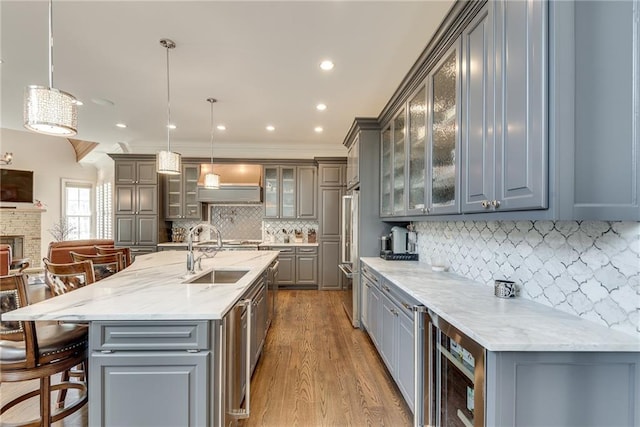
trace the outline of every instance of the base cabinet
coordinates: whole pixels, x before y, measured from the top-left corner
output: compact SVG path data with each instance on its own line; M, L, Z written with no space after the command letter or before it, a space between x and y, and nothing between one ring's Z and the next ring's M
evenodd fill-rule
M208 408L209 391L207 375L210 353L207 351L195 353L164 351L151 355L147 352L129 352L103 353L92 355L89 365L91 382L91 401L100 403L99 409L92 404L89 414L89 426L203 426L208 424L209 413Z

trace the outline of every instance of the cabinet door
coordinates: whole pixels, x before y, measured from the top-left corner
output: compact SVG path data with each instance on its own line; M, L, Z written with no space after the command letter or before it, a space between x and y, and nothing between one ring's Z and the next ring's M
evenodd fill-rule
M280 254L278 258L279 262L278 277L278 283L281 285L291 285L295 284L295 255L286 255Z
M395 368L396 364L395 349L395 331L396 317L398 314L395 306L387 296L383 293L380 299L381 303L381 339L379 345L380 353L392 376L396 376Z
M359 183L359 150L360 148L359 137L356 137L351 145L348 150L347 157L347 188L351 188Z
M341 289L341 278L342 274L337 266L340 262L340 244L339 240L323 240L320 244L320 274L319 289L329 290L332 289Z
M148 245L146 246L155 245L158 243L158 220L157 216L149 215L143 216L136 216L136 244L139 245Z
M458 172L459 166L459 107L460 90L459 43L455 43L453 47L448 51L436 66L428 78L430 83L430 109L431 113L429 133L430 139L430 154L431 163L430 170L431 184L430 199L428 208L430 214L459 213L459 176Z
M405 186L406 182L405 173L405 162L406 158L405 149L406 122L405 109L403 108L396 116L393 121L393 179L392 183L393 199L393 215L403 215L406 213L405 200Z
M415 343L414 338L414 324L412 318L402 313L396 317L396 321L397 355L397 364L396 381L401 391L413 412L414 409L414 397L415 371L414 362L415 358L414 347Z
M492 20L488 9L493 5L486 5L474 20L464 31L462 37L462 103L461 107L462 127L461 141L463 161L461 172L463 191L462 212L479 212L491 209L491 202L494 198L494 151L493 128L494 113L493 104L493 79Z
M297 210L297 218L306 219L313 219L317 218L317 167L313 166L299 166L297 169L296 196Z
M137 175L136 184L157 184L156 161L137 161L136 164L136 171Z
M136 198L137 198L135 185L116 185L114 194L115 214L135 214L136 210Z
M422 85L415 95L410 100L408 106L408 139L407 143L408 155L408 206L407 215L419 215L425 213L426 203L426 188L425 181L427 172L426 167L426 143L427 139L426 130L426 123L427 111L426 104L427 100L426 95L426 86Z
M546 114L547 104L547 33L546 14L547 2L529 0L516 2L504 1L495 2L496 80L496 110L499 116L495 132L496 144L496 198L500 210L546 208L548 204L548 156Z
M376 347L380 348L381 342L382 309L381 295L379 290L375 285L371 285L369 289L368 309L368 313L369 334Z
M297 213L296 209L297 205L296 200L296 192L297 188L296 183L296 167L281 167L280 174L281 172L281 191L280 218L296 218Z
M391 127L387 126L381 133L381 163L380 204L380 216L391 216L393 213L392 201L393 193L392 187L393 183L393 162L393 149L391 137Z
M183 191L182 218L193 219L201 219L201 205L197 200L197 184L200 172L200 164L195 164L193 165L183 165L182 170L182 187Z
M115 215L115 242L116 246L132 246L136 244L136 215Z
M135 184L137 177L136 162L132 160L119 160L115 162L115 184Z
M280 214L280 171L278 167L264 167L264 181L265 183L264 194L265 218L278 218Z
M209 418L209 388L208 380L209 352L190 353L161 351L151 352L122 352L108 354L92 353L89 364L89 392L92 397L89 403L89 426L205 426Z
M318 168L320 186L339 186L344 185L344 169L343 165L339 164L321 164Z
M165 215L166 219L179 219L183 216L182 187L182 175L166 175L165 208Z
M158 189L157 185L136 185L136 214L142 214L146 215L157 214L158 208Z
M301 285L317 285L317 273L318 255L296 255L296 284Z
M371 296L370 296L372 284L363 276L361 276L361 284L362 282L361 291L361 322L365 329L371 334L370 327L369 318L370 314L369 313L370 307L369 307Z
M328 187L326 188L320 188L320 195L321 211L319 221L320 219L320 236L323 238L339 238L341 230L341 206L343 191L341 187Z

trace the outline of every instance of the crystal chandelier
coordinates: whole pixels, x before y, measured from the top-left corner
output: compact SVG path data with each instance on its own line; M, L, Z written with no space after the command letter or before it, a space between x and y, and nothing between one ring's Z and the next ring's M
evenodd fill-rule
M171 151L170 140L171 125L170 94L169 63L169 50L175 48L176 44L171 39L161 39L160 43L166 50L167 62L167 150L158 152L157 155L157 172L161 174L176 175L181 173L181 155Z
M29 130L39 133L57 136L72 136L77 134L77 101L74 96L66 92L53 88L53 11L52 0L49 0L49 87L36 85L27 86L25 90L24 111L24 126Z
M213 104L218 101L213 98L207 98L207 100L210 104L211 114L211 130L210 134L211 146L211 171L205 174L204 179L204 188L216 189L220 187L220 176L213 172L213 144L214 132L213 109Z

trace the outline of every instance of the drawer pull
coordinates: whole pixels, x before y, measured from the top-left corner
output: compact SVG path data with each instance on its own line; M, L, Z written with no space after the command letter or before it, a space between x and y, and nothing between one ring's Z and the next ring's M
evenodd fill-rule
M388 286L384 285L383 284L383 288L386 292L390 292L390 288Z
M186 349L187 353L198 353L201 351L197 349L188 349L187 351Z
M412 307L408 304L404 302L401 302L401 303L405 309L410 310L411 308Z

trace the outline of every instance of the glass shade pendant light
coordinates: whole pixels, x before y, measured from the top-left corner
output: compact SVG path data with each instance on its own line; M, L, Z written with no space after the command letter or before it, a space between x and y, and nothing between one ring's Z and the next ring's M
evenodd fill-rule
M207 100L210 104L211 114L211 129L210 133L211 147L211 171L205 174L204 179L204 188L217 189L220 187L220 176L213 172L213 146L214 132L213 109L213 104L218 101L213 98L207 98Z
M167 62L167 150L158 152L157 155L157 172L161 174L176 175L181 173L181 155L171 151L170 140L171 125L170 94L169 56L169 50L176 47L176 43L169 39L161 39L160 43L166 50Z
M77 134L77 101L74 96L66 92L53 88L53 11L52 0L49 0L49 87L36 85L27 86L25 90L24 109L24 127L34 132L57 136L72 136Z

